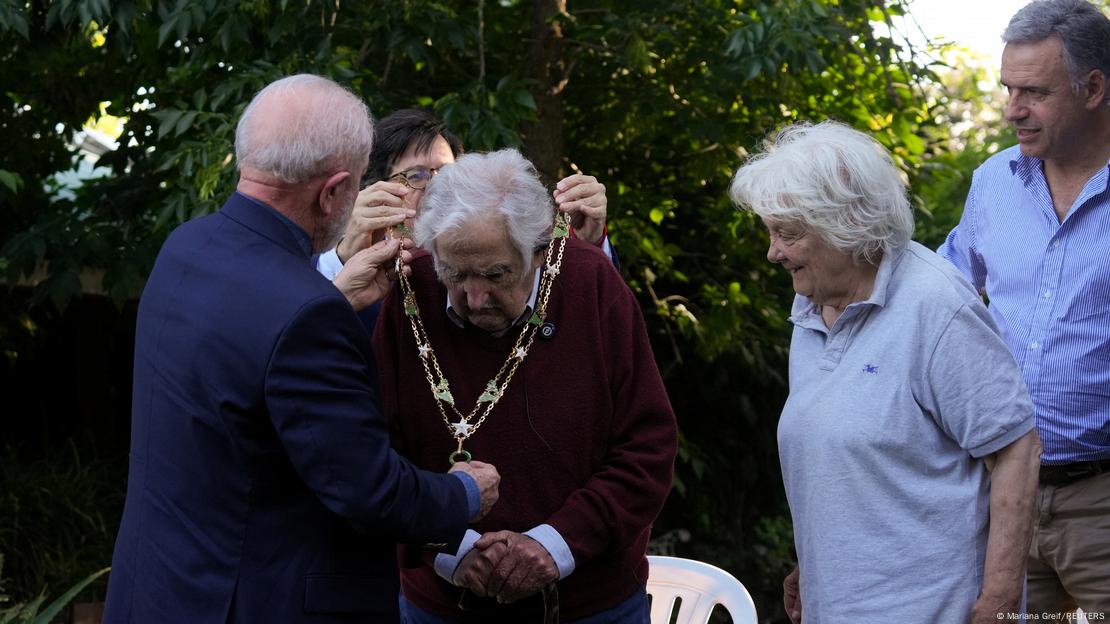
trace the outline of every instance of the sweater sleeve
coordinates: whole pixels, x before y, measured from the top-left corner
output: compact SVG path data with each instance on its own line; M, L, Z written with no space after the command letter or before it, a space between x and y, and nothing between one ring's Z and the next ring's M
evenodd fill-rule
M390 428L393 447L399 451L402 455L406 454L397 432L399 372L398 374L399 350L398 335L399 321L397 313L399 307L393 300L399 296L399 286L395 284L383 301L372 334L372 345L378 372L378 378L381 397L382 414Z
M632 545L651 525L661 510L671 486L677 443L675 418L650 346L643 318L635 298L614 270L606 270L601 281L600 316L602 334L600 348L609 373L609 385L614 410L607 448L599 467L583 486L572 492L563 505L547 522L564 538L579 564L609 549L623 549Z

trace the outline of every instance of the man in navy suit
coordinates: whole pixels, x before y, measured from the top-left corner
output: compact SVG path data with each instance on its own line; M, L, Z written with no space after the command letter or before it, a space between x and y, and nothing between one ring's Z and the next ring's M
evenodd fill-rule
M312 254L334 246L352 209L371 146L372 126L366 105L341 86L318 76L300 75L279 80L262 90L246 109L235 133L240 184L220 212L181 225L166 241L144 291L137 321L130 466L126 505L115 550L104 621L109 623L398 622L395 542L426 544L454 553L469 522L483 516L496 501L499 476L489 463L456 464L450 475L420 471L390 449L388 430L370 385L373 370L368 337L353 310L381 298L390 284L385 269L401 251L398 242L385 242L360 252L332 285L313 269Z

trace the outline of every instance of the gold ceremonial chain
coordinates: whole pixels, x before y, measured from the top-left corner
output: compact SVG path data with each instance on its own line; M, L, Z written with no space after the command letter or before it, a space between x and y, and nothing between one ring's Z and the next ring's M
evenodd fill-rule
M442 371L423 326L412 285L402 271L397 270L404 298L403 303L405 313L409 318L419 354L430 387L438 408L451 436L458 442L457 449L449 455L449 464L471 460L471 454L464 449L464 442L478 430L506 390L517 369L531 348L537 329L544 321L551 289L555 278L560 271L569 227L565 214L560 212L556 216L552 236L545 253L545 267L541 278L536 308L518 336L511 352L494 377L487 383L484 391L468 414L464 415L457 407L448 382ZM448 407L459 419L452 423L447 412ZM556 252L556 239L559 243Z

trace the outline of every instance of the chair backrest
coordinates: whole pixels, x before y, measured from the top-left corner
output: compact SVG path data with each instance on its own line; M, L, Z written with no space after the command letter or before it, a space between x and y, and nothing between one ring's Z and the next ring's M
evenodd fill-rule
M669 624L678 598L682 600L678 607L676 624L706 624L715 605L721 605L730 615L734 624L757 624L757 614L753 601L742 583L726 571L709 564L693 560L662 556L649 556L649 575L646 592L651 596L651 624Z

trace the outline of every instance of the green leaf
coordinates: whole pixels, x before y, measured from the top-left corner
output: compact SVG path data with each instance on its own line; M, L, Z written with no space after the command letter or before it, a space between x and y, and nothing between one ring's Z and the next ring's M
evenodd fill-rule
M645 41L639 36L634 34L629 39L626 49L626 55L629 65L637 69L644 70L651 66L651 60L648 47Z
M191 13L182 11L184 12L179 13L176 22L176 31L178 40L183 41L187 38L191 24Z
M179 17L176 13L168 17L161 25L158 32L158 47L162 47L165 43L169 35L174 29L176 27L176 23Z
M217 86L214 91L211 101L211 105L210 110L215 111L219 110L227 97L232 93L232 89L230 83L224 82Z
M761 73L761 62L759 58L754 56L748 56L743 63L743 73L745 81L750 81L756 78Z
M47 31L52 30L59 20L60 13L62 9L62 4L59 2L52 2L46 16L45 28Z
M924 153L926 148L926 145L923 139L914 134L909 134L902 138L902 143L909 152L914 155L920 155Z
M726 56L738 56L743 50L746 39L745 30L736 30L731 33L727 40L725 51Z
M87 586L95 580L108 572L111 568L105 568L93 573L75 585L53 602L32 621L32 624L48 624Z
M537 106L533 96L528 90L520 90L516 92L514 99L519 105L531 110L537 110Z
M29 34L28 23L25 16L21 14L11 14L11 28L20 34L24 39L24 40L30 41Z
M188 111L181 116L176 125L174 136L180 136L187 131L192 128L193 124L199 113L198 111Z
M161 140L175 128L184 112L178 109L171 108L151 114L160 121L159 127L157 135L158 140Z
M0 182L9 189L13 194L17 193L23 184L21 176L15 173L6 170L0 169Z

